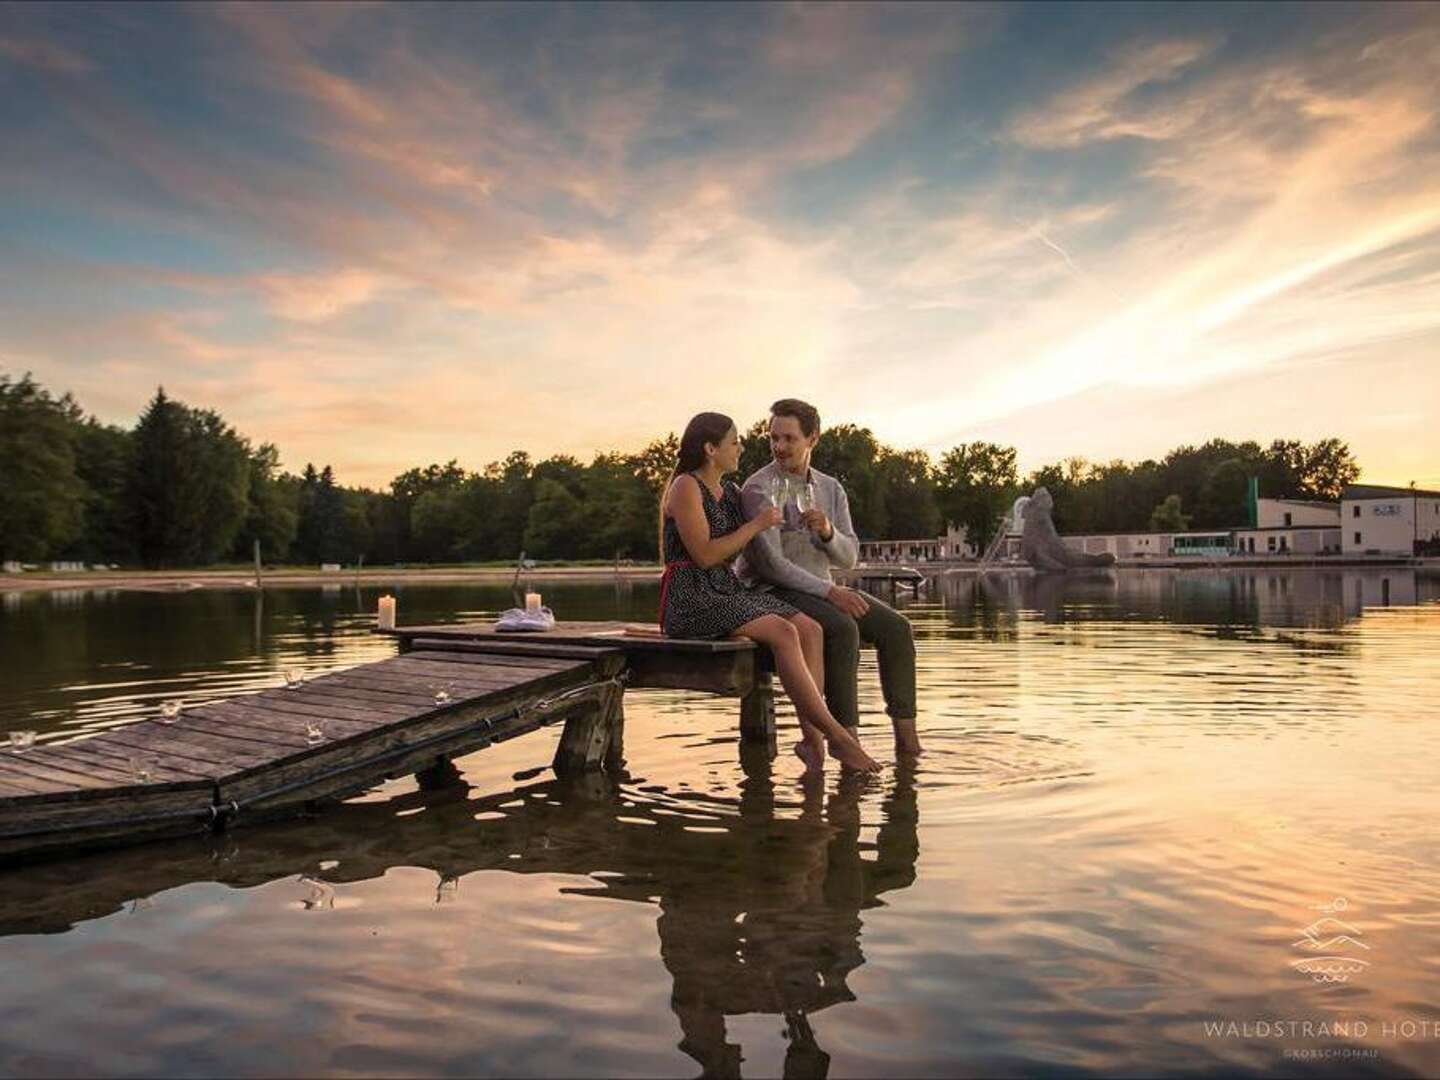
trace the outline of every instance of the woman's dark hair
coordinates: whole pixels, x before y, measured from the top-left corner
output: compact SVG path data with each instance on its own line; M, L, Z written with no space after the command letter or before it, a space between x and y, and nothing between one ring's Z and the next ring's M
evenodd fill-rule
M808 437L816 434L820 428L820 417L815 407L799 399L790 398L777 401L771 406L771 416L788 416L797 420L804 436Z
M726 415L714 412L703 412L694 416L688 423L680 440L676 463L661 492L659 515L659 558L664 562L664 506L665 496L677 476L699 468L706 463L705 448L707 444L718 445L735 426L733 420Z

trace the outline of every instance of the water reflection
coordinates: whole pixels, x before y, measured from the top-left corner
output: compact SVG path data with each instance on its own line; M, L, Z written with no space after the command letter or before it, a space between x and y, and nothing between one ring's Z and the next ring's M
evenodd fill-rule
M830 1062L807 1017L835 1004L856 999L846 980L863 962L861 913L882 904L881 895L913 884L919 847L915 774L902 768L885 784L874 841L862 841L861 801L878 781L849 775L831 786L781 787L765 754L745 754L738 808L599 774L568 780L548 780L481 799L453 763L421 773L415 791L386 801L345 803L303 822L279 823L192 842L135 848L0 874L0 935L60 933L193 881L211 880L240 889L293 878L304 891L298 902L307 911L334 909L337 886L381 878L394 867L420 867L434 871L436 903L453 902L465 877L480 870L591 876L593 884L561 888L562 894L657 905L658 952L674 983L670 1003L682 1034L678 1046L710 1077L740 1077L743 1048L727 1036L726 1017L769 1013L783 1018L788 1036L784 1075L824 1077Z
M1139 569L1078 571L1065 574L993 573L981 575L967 573L941 576L931 586L957 623L977 624L988 641L1001 639L1021 611L1037 612L1049 623L1110 618L1122 613L1128 618L1216 626L1339 628L1372 608L1412 606L1440 600L1440 572L1403 567L1367 569L1344 568L1304 570L1267 569L1201 570Z
M1390 571L1121 572L1046 580L1030 576L947 577L905 606L917 629L925 756L916 774L892 768L869 787L833 776L823 790L798 786L796 762L737 759L734 701L663 691L627 696L629 776L558 783L543 769L553 747L539 737L511 741L302 820L0 873L0 962L29 976L0 986L0 1072L234 1074L327 1074L675 1075L1233 1074L1436 1075L1440 1043L1370 1037L1380 1061L1283 1059L1314 1041L1207 1037L1209 1019L1292 1018L1438 1019L1432 995L1440 975L1440 882L1434 837L1433 694L1440 667L1440 596L1435 576ZM83 723L122 722L138 704L239 693L293 665L307 672L390 654L368 631L376 592L97 596L61 609L36 596L0 614L1 709L73 707ZM1344 896L1374 954L1364 977L1327 987L1296 974L1294 943L1317 903ZM507 588L407 590L402 619L476 618L511 602ZM646 617L654 587L544 590L566 616ZM886 744L872 654L862 670L861 722Z

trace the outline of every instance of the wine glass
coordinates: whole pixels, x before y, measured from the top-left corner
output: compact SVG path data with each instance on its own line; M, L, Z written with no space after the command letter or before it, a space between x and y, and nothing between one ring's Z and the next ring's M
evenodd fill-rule
M802 514L816 507L814 486L812 482L806 482L797 486L796 499L797 507Z
M183 708L183 702L175 700L165 700L160 705L160 723L165 724L172 724L178 719Z
M131 771L137 783L142 784L149 784L153 777L153 764L149 759L138 756L132 756L129 760Z
M788 499L789 495L790 482L787 476L777 474L772 476L769 481L769 497L771 502L775 507L783 509L785 503Z
M322 724L315 722L307 722L306 727L306 740L307 744L313 746L321 744L325 741L325 731Z
M33 747L36 734L35 730L11 730L9 734L9 746L16 754L23 753Z
M445 684L434 688L433 693L433 699L436 706L443 706L447 705L452 701L451 684Z
M289 690L298 690L304 685L305 679L304 673L297 669L291 669L284 670L285 687Z

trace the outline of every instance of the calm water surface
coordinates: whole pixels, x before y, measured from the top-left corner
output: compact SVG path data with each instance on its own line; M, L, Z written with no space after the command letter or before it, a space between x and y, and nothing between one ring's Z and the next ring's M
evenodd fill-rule
M469 755L427 789L400 779L309 819L0 872L0 1073L28 1075L611 1075L822 1076L1175 1074L1434 1075L1440 1072L1440 848L1436 686L1440 684L1440 580L1392 572L1122 572L1071 580L943 578L905 606L918 632L924 757L919 765L803 790L797 760L740 757L735 702L669 691L627 694L627 772L561 784L546 771L556 730ZM35 727L50 739L135 721L175 695L193 702L277 685L286 666L328 671L391 655L390 644L367 633L378 589L0 594L0 728ZM398 592L402 622L488 616L510 603L507 589L409 586ZM652 619L657 596L648 586L542 587L561 617ZM880 757L891 756L871 655L862 670L863 736ZM1348 961L1344 982L1304 972L1318 954Z

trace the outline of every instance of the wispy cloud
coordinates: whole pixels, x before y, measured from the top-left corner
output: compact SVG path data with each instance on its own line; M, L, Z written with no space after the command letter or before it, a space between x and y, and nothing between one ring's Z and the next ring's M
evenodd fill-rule
M0 31L0 86L21 101L0 186L17 215L0 274L0 352L127 420L157 383L221 409L249 435L280 444L287 461L332 460L353 480L379 482L423 459L491 460L512 447L580 453L643 442L703 408L723 408L747 422L780 392L811 395L827 416L860 419L892 442L938 448L980 432L1018 444L1027 460L1051 452L1031 422L1075 402L1066 453L1132 439L1136 456L1209 433L1234 413L1231 389L1283 371L1327 431L1348 435L1352 421L1331 393L1365 357L1378 366L1440 336L1440 168L1434 85L1440 75L1440 19L1429 8L1329 10L1313 29L1241 27L1223 6L1169 20L1142 11L829 4L735 8L703 6L455 7L229 5L160 9L12 10ZM1440 446L1421 410L1390 410L1390 441L1367 434L1372 474ZM1086 425L1095 397L1152 410L1156 401L1230 402L1226 416L1187 407L1168 419ZM1408 400L1434 399L1440 374L1391 364ZM186 65L159 64L178 39L188 43ZM163 76L133 78L149 56Z

